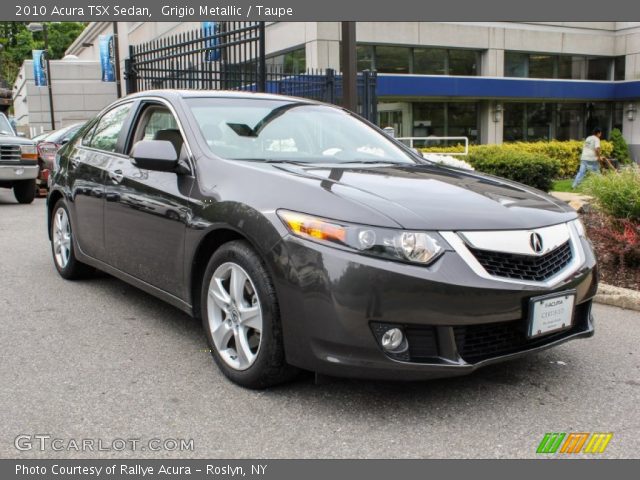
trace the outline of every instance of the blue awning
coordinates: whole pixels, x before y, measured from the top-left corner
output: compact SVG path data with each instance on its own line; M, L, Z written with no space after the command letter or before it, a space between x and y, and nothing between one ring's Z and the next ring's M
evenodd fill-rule
M623 101L640 99L640 81L618 81L550 80L513 78L411 75L403 75L377 74L377 93L379 97L389 96L400 97L442 97L486 99L551 100L614 101Z

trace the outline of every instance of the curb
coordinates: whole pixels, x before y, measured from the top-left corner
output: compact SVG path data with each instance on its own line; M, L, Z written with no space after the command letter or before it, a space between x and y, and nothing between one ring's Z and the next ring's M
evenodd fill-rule
M623 288L601 283L598 288L598 291L594 299L595 302L599 303L637 311L640 311L640 292L631 289Z

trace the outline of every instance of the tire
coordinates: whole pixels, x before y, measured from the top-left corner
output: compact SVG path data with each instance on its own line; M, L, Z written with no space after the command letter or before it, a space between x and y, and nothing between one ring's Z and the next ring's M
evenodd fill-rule
M51 245L54 264L59 274L64 278L70 280L84 278L93 272L93 269L87 265L78 261L75 255L75 248L69 213L66 204L62 198L54 205L51 221Z
M239 385L253 389L262 389L292 380L299 371L286 363L277 297L270 277L261 259L246 241L232 241L221 246L210 259L203 278L201 294L201 308L203 325L214 360L227 378ZM232 279L239 279L236 283L242 287L232 288Z
M28 204L32 203L35 197L36 193L36 180L21 180L14 183L13 187L14 195L17 201L21 204Z

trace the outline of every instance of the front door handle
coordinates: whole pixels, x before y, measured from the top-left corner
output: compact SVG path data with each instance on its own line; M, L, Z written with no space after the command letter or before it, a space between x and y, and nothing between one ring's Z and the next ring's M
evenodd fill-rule
M70 157L70 161L72 165L73 168L77 168L80 162L80 158L78 157Z
M115 183L119 183L123 180L124 176L122 170L118 169L109 173L109 178Z

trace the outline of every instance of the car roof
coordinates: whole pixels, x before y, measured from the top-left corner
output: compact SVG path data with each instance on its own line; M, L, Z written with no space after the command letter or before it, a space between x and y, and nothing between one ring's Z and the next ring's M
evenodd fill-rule
M234 90L191 90L169 89L160 89L158 90L148 90L128 95L127 98L162 97L169 99L182 98L237 98L263 100L296 101L312 104L324 104L321 102L305 98L257 92L250 92Z

